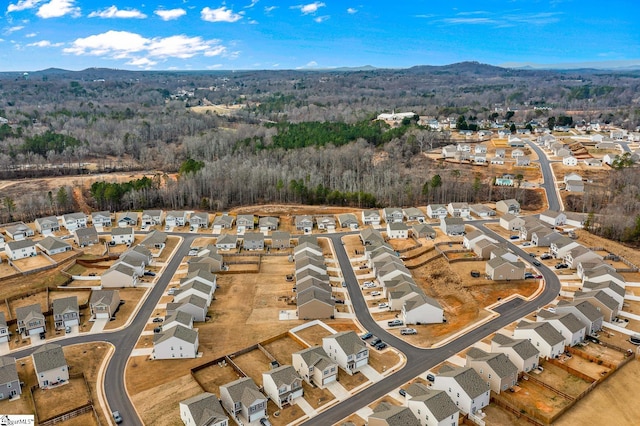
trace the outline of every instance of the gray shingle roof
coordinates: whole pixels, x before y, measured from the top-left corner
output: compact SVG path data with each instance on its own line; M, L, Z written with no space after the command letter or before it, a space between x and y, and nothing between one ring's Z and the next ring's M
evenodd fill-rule
M48 343L41 346L35 351L32 354L33 363L37 374L59 368L67 365L62 348L59 344Z
M598 283L587 281L583 282L583 287L592 290L599 290L607 288L611 289L613 291L620 296L625 297L625 288L613 281L610 280Z
M301 380L299 375L291 365L283 365L279 367L264 373L263 374L271 377L277 388L285 385L290 386L297 380Z
M140 242L140 245L146 246L166 243L167 238L167 234L161 231L154 230L147 235L144 240Z
M508 358L504 353L488 353L478 348L472 347L467 354L467 357L479 361L484 361L501 379L507 377L517 375L517 368Z
M16 308L16 317L18 321L27 321L27 317L36 317L44 321L44 316L41 311L41 307L39 303L35 303L37 304L33 304Z
M163 324L167 324L175 321L176 322L185 326L186 327L191 324L193 319L192 315L186 312L180 311L174 311L173 313L165 317Z
M158 334L156 334L157 338L153 340L155 345L159 344L173 337L186 342L193 344L197 341L198 337L198 333L196 330L190 329L181 325L176 325L178 326L173 327L168 330Z
M331 365L335 365L335 363L329 359L323 348L319 346L314 346L297 352L301 357L309 368L312 366L321 370L323 370Z
M6 356L2 356L0 359L0 385L10 383L15 381L19 381L16 366L16 361L14 357Z
M366 348L366 344L362 340L354 331L345 331L331 335L333 336L324 337L323 340L328 339L334 339L337 343L347 355L351 355L356 354L364 348Z
M619 308L618 302L602 290L595 290L586 292L576 291L574 294L574 300L582 300L590 298L594 298L603 304L603 305L612 310L615 310Z
M481 395L489 390L489 385L480 377L476 371L469 367L462 368L452 368L451 370L443 372L444 367L440 369L439 376L452 377L461 387L470 398L473 399Z
M507 336L500 334L496 334L492 341L498 344L503 347L512 347L516 354L518 354L524 361L532 357L539 357L539 352L531 342L527 339L513 339Z
M116 227L111 230L111 235L132 235L134 232L132 227Z
M195 426L206 426L217 423L228 418L223 409L219 401L217 396L211 393L205 392L191 398L181 401L181 403L187 406L191 415L195 422Z
M111 305L114 297L117 297L119 300L119 292L116 290L93 290L91 294L90 301L90 305L99 304Z
M396 406L382 402L375 408L373 413L368 417L385 421L388 426L420 426L420 423L408 407Z
M20 250L21 249L35 246L35 242L34 241L29 239L24 239L26 240L12 241L11 241L7 243L7 247L12 251Z
M66 312L74 312L78 313L79 311L77 296L72 296L53 300L52 307L54 315L59 314L63 314Z
M323 289L314 286L298 292L297 301L297 306L301 306L314 300L322 302L328 305L334 306L334 302L332 298L331 293Z
M602 313L598 311L596 307L588 301L560 301L557 306L562 309L562 307L567 306L572 306L582 313L585 317L591 321L595 321L603 318Z
M546 342L550 345L554 346L564 341L564 338L561 333L556 330L551 324L547 322L533 323L529 323L525 321L521 321L517 326L516 329L529 329L533 330Z
M233 402L241 402L246 407L251 407L257 400L263 401L267 399L259 390L252 378L245 377L226 384L220 387L222 388L226 388Z
M458 408L445 391L430 389L428 387L424 393L411 399L412 402L416 401L423 403L435 418L439 422L459 412Z
M70 244L58 238L52 236L48 236L36 243L45 250L49 251L50 250L54 250L62 248L70 247Z

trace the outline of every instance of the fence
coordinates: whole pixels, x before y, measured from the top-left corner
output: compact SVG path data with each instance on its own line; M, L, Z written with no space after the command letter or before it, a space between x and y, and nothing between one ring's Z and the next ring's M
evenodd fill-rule
M413 265L404 265L408 268L407 269L413 270L425 265L430 262L436 259L442 255L442 253L439 253L417 264Z
M57 424L71 419L81 415L89 412L93 412L100 425L99 420L97 415L92 404L89 403L81 407L71 410L52 418L37 423L41 426L52 426Z
M405 261L414 259L424 255L430 252L435 250L435 248L434 247L430 247L426 249L410 256L401 256L402 260Z
M588 382L592 382L596 379L581 372L555 359L550 359L546 361L558 367L563 370ZM576 356L581 356L580 354Z
M576 398L566 393L561 391L542 381L526 373L523 374L524 379L536 384L547 389L560 396L573 402Z
M490 402L516 415L518 419L522 418L526 421L534 425L539 426L544 426L545 424L531 417L522 409L518 409L507 402L496 396L492 396Z

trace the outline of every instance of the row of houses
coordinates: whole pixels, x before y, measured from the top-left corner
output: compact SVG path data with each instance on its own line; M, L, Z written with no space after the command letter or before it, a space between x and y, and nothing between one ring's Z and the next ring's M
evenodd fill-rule
M441 323L444 319L444 312L437 300L425 294L421 287L415 282L411 274L393 248L384 241L378 231L373 230L361 233L361 238L365 247L365 257L370 268L383 289L383 295L387 300L390 310L399 311L402 319L406 324L418 324Z
M480 258L488 260L485 265L485 274L490 279L499 281L508 280L520 280L524 279L526 265L513 253L509 250L505 244L500 243L477 229L464 236L463 247L469 250L473 250L476 255Z
M203 424L221 426L227 426L230 417L240 424L255 422L267 417L267 403L270 398L279 409L291 405L304 396L303 380L313 386L323 389L338 378L338 368L342 368L347 374L352 375L368 364L369 351L366 345L354 331L347 331L334 334L323 338L323 345L308 348L292 354L291 365L276 366L270 370L262 373L262 388L258 387L252 378L244 377L219 387L220 399L210 393L204 393L180 402L180 413L183 423L190 426Z
M33 365L38 384L41 389L46 389L68 383L69 377L69 369L61 345L48 343L40 346L31 355ZM0 358L0 400L15 398L20 396L22 392L21 387L21 382L18 375L15 357L4 356Z
M297 312L298 318L308 320L333 318L335 307L335 301L332 295L332 290L322 250L316 243L309 239L299 244L294 248L295 276L295 285Z
M49 256L73 250L72 249L72 245L61 239L50 235L38 241L30 239L25 239L6 243L5 248L5 252L10 260L14 261L30 257L37 256L39 252L43 252Z

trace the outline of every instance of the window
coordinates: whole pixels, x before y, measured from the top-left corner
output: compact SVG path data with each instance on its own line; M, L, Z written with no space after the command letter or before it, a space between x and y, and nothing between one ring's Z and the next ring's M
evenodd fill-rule
M490 379L491 379L491 375L489 372L488 377Z
M460 393L457 393L457 397L459 398L460 397Z

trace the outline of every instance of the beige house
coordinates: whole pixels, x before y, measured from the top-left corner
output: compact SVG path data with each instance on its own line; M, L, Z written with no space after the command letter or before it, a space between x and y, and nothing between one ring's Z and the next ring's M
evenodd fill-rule
M466 354L466 366L472 368L486 381L490 384L490 388L494 393L499 393L515 386L518 378L518 369L504 353L488 353L476 347L472 347Z
M267 415L267 403L268 399L262 394L252 378L245 377L220 386L220 396L222 405L233 418L245 422L256 422Z
M298 318L306 320L319 319L328 319L334 317L334 307L335 303L331 296L331 293L316 287L311 287L302 291L298 291L297 300L297 308Z
M525 266L523 262L511 262L499 256L489 260L486 264L486 274L493 280L520 280L524 279Z
M93 290L91 294L89 305L90 304L91 317L95 319L108 319L114 316L116 311L120 304L119 290Z
M328 384L337 380L338 370L337 363L329 359L323 348L319 346L314 346L292 354L292 362L293 366L302 379L322 389Z
M101 275L101 284L103 288L116 288L135 287L137 284L138 274L135 269L123 263L119 262L115 264Z

